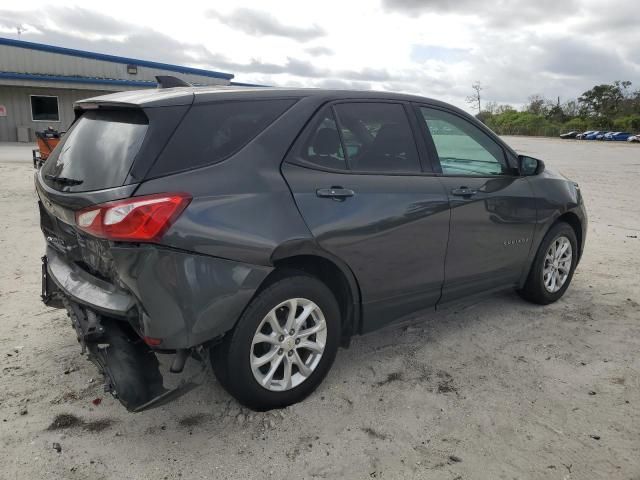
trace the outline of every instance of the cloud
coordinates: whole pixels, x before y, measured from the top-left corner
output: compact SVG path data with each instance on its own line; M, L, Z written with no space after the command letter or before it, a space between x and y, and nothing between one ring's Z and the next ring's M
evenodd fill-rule
M528 24L546 21L556 21L564 19L562 15L570 12L575 14L580 8L579 0L537 0L533 2L529 0L495 0L491 2L485 2L474 0L382 0L383 8L390 12L396 12L412 16L428 13L439 14L453 14L478 17L488 24L495 26L509 27L515 24Z
M326 78L313 83L313 86L317 88L329 89L348 90L372 90L372 85L366 82L350 81L344 80L340 78Z
M448 63L459 61L467 57L470 51L466 49L445 47L432 45L425 45L415 44L411 46L411 59L416 62L423 62L427 60L439 60Z
M128 24L111 17L101 15L97 15L93 12L83 8L61 7L57 7L51 10L51 18L61 30L75 30L80 26L82 31L91 32L98 35L112 36L125 35L128 31Z
M370 68L366 68L358 71L348 70L339 72L339 76L346 79L351 80L370 81L379 82L391 80L393 78L391 74L385 69Z
M327 47L321 46L316 46L314 47L309 47L305 49L306 50L304 51L313 56L333 55L334 51L331 49Z
M165 34L147 27L125 22L84 9L74 8L65 8L60 10L53 10L45 14L41 12L31 11L22 12L18 17L19 22L35 26L36 32L28 32L22 35L22 39L97 52L178 64L186 64L230 72L272 76L285 75L305 78L309 84L315 79L326 79L333 84L347 85L352 89L356 84L369 89L369 82L390 80L391 76L386 70L369 68L361 70L333 71L306 60L288 56L283 63L266 62L256 57L245 63L232 60L228 56L212 52L202 45L179 41ZM15 28L16 19L14 12L0 10L0 26ZM262 78L260 83L273 84L273 78L268 79ZM341 78L345 81L329 80L332 78ZM320 49L325 47L310 47Z
M28 27L21 39L86 50L217 70L236 74L236 81L283 86L355 89L379 89L420 94L450 102L464 108L473 82L481 81L485 100L521 105L532 92L563 100L576 97L594 85L619 80L632 80L634 89L640 87L640 32L630 12L636 0L620 0L617 9L600 8L596 0L531 2L498 0L490 5L469 0L450 1L384 0L382 7L370 9L363 21L352 21L359 14L358 6L341 0L328 0L314 17L322 28L303 20L310 17L303 6L282 12L299 21L290 25L279 18L278 6L270 6L270 13L242 8L202 17L202 11L193 12L198 18L182 29L171 12L158 10L153 18L144 16L133 21L134 16L101 7L106 15L93 11L93 7L20 10L0 9L0 30L15 38L15 28L18 23ZM211 17L223 23L213 35ZM342 15L338 19L331 12L340 5Z
M327 33L322 28L315 24L308 27L293 26L284 24L276 17L267 12L245 8L238 8L227 14L223 14L215 10L210 10L206 12L207 16L220 22L232 28L242 31L247 34L254 36L275 36L288 38L304 42L323 36Z
M202 45L178 41L165 34L156 31L151 28L117 20L88 10L70 8L61 10L53 9L45 11L22 11L17 17L14 12L0 9L0 26L15 28L16 22L32 26L19 38L26 40L101 53L125 56L169 63L201 63L209 65L223 64L225 60L223 56L213 54Z
M628 78L634 75L633 69L626 65L624 60L612 46L595 45L585 40L577 41L571 38L560 38L553 40L545 40L540 43L544 53L540 55L540 66L542 71L557 74L578 77L596 78L604 72L614 73L622 78Z

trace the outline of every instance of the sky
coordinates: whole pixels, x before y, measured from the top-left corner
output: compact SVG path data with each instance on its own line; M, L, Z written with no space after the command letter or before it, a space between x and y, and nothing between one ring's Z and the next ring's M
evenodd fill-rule
M585 0L456 0L374 0L370 1L326 0L316 2L268 0L149 2L120 1L46 2L23 0L0 5L0 36L131 57L217 70L235 74L235 81L280 86L384 90L412 93L443 100L470 111L465 99L472 93L472 83L481 82L483 101L521 106L533 93L565 102L597 84L629 79L635 89L640 87L640 20L637 0L599 1Z

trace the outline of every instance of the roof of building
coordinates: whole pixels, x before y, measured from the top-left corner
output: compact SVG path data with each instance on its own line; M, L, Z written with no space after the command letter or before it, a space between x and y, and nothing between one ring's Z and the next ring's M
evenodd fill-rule
M229 80L234 78L234 74L215 71L151 61L99 53L62 47L39 43L0 37L0 45L4 45L77 57L104 61L123 64L131 64L144 67L159 69L186 74L190 74ZM103 80L117 80L115 79L100 79ZM138 85L143 82L137 82ZM63 81L70 81L66 79Z
M35 74L15 72L6 72L0 71L0 79L13 80L42 81L88 84L118 85L144 88L149 87L156 87L158 82L154 81L117 79L77 76L54 75L46 74Z

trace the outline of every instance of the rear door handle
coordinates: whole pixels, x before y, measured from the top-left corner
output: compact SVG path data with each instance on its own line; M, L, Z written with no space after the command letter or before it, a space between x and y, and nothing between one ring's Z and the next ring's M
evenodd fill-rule
M343 200L356 194L353 190L344 188L342 187L337 186L329 188L324 188L316 190L316 195L321 198L332 198L335 200Z
M461 186L463 187L457 188L452 190L451 193L456 196L465 196L469 197L474 195L478 193L478 190L471 189L467 187Z

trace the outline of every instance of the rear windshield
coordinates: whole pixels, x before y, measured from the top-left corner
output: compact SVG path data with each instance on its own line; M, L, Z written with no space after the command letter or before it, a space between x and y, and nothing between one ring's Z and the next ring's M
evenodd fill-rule
M92 110L85 113L79 118L52 153L42 168L42 175L48 185L57 190L77 192L105 189L123 185L144 138L148 127L148 120L140 110L105 111L101 110Z
M191 108L150 172L153 177L195 168L222 161L239 150L266 128L296 102L291 99L217 102L209 104L196 105Z

